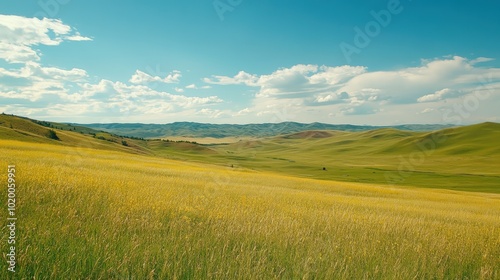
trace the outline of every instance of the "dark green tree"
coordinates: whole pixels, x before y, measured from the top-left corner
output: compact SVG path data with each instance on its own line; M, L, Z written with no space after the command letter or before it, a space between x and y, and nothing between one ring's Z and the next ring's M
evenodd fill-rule
M55 131L51 129L51 130L48 131L48 133L47 137L54 140L60 140L60 139L57 135Z

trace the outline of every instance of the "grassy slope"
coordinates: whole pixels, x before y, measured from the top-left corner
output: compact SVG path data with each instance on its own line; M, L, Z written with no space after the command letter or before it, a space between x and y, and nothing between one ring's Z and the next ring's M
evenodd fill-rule
M361 132L327 131L306 131L278 137L244 141L225 145L198 145L190 143L179 143L156 140L143 141L136 139L123 138L112 134L76 127L77 131L67 131L76 128L71 126L58 124L53 125L69 130L55 129L62 141L51 140L46 137L48 129L25 119L0 114L0 138L43 143L52 143L65 146L88 147L109 150L117 150L131 153L152 155L173 159L195 161L247 169L262 170L289 175L310 178L341 181L400 185L500 193L500 147L496 144L500 138L500 124L488 123L464 127L446 129L434 133L401 131L393 129L383 129ZM96 139L86 133L93 133L106 140ZM128 146L123 146L120 141L126 141Z
M210 149L202 146L186 143L177 143L173 142L167 143L162 141L152 140L148 141L144 140L127 138L101 131L94 130L89 128L57 123L45 123L53 126L47 127L39 124L39 121L8 115L0 115L0 139L21 141L35 143L42 143L58 145L67 147L87 148L91 148L114 151L121 151L136 154L154 155L170 157L177 153L193 154L197 152ZM50 129L55 131L60 140L49 139L47 135ZM126 141L126 146L121 142Z
M347 183L306 179L182 162L109 150L5 140L0 140L0 165L16 164L18 234L17 235L18 278L37 279L319 279L499 279L500 273L500 195L412 188L386 187L370 184ZM7 279L6 261L0 265L0 279ZM6 182L6 170L2 168L0 180ZM0 197L7 198L6 188L0 188ZM281 145L277 144L267 149L280 150ZM4 218L2 236L6 235ZM6 241L1 250L6 252Z
M500 192L500 147L496 144L500 138L500 124L486 123L472 126L444 130L432 133L405 132L391 129L384 129L359 133L332 131L329 137L313 137L303 134L272 138L259 141L244 141L234 144L212 146L212 149L218 150L221 155L217 160L212 157L206 161L216 161L229 165L296 175L303 177L386 184L399 184L413 186L487 192Z

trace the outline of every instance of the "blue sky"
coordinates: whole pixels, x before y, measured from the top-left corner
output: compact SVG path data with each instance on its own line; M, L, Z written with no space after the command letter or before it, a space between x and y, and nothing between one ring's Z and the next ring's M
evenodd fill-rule
M464 124L492 121L500 122L500 35L500 4L496 1L420 1L416 0L354 1L259 1L242 0L174 1L111 1L45 0L24 2L5 0L0 3L0 111L39 119L70 122L132 122L165 123L177 121L191 121L215 123L251 123L288 121L387 125L407 123L445 123Z

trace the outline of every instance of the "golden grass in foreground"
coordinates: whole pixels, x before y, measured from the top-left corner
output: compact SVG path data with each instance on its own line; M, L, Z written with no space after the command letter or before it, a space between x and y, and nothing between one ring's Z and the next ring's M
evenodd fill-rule
M18 267L17 278L44 279L129 279L364 279L382 278L387 279L498 279L500 275L500 196L493 194L465 193L448 191L380 187L373 185L319 181L185 164L156 158L87 149L74 149L47 145L0 140L1 181L6 182L6 164L17 165L18 227ZM6 262L1 263L0 279L7 279ZM0 190L1 200L6 201L6 188ZM2 251L5 257L7 243L3 238ZM2 209L4 223L6 209ZM4 225L2 235L7 233Z

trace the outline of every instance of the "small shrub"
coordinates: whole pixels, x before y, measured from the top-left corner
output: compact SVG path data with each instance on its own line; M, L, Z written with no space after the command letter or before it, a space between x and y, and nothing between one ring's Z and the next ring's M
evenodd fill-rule
M57 135L55 131L51 129L51 130L48 131L47 137L54 140L60 140L60 139Z

